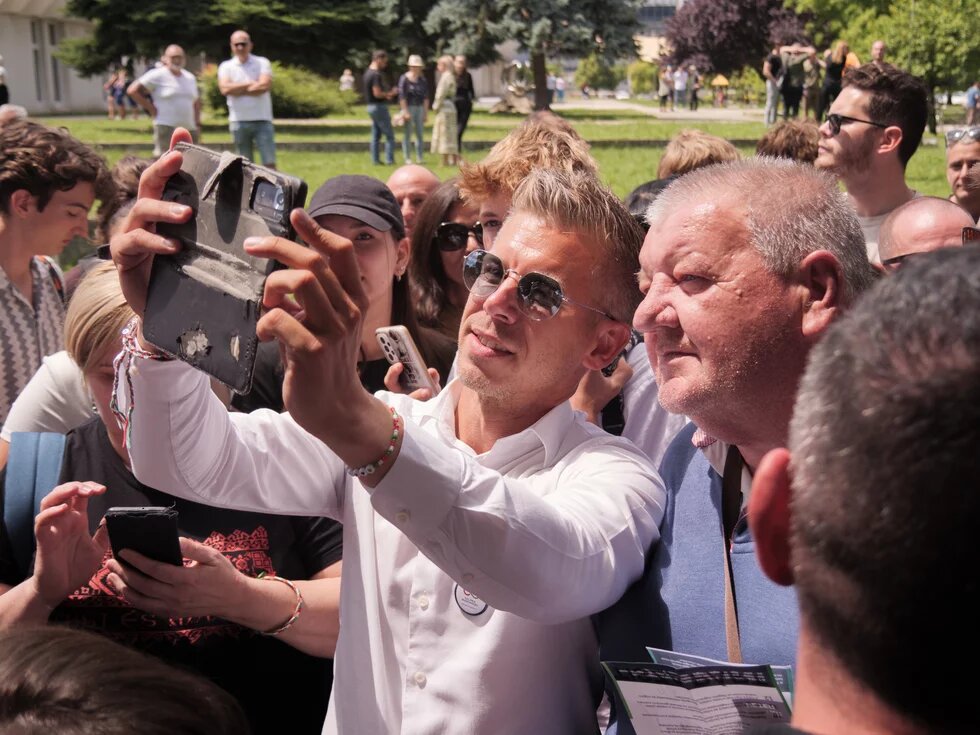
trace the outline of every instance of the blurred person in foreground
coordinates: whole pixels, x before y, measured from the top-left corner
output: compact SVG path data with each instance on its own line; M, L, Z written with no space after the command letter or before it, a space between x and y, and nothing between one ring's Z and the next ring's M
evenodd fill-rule
M239 706L226 692L203 678L89 632L54 626L0 630L0 732L4 735L132 735L247 735L252 731Z
M801 618L792 725L773 728L767 732L849 735L853 733L919 735L966 733L976 731L975 683L972 677L952 674L980 654L980 639L972 600L977 593L975 530L980 522L980 452L980 269L980 249L966 248L928 253L879 284L831 328L811 356L797 396L786 447L773 449L760 462L753 481L748 511L760 565L774 582L796 588Z

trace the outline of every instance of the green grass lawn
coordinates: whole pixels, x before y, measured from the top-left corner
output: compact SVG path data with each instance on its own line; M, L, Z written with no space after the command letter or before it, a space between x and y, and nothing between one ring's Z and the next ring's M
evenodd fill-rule
M664 141L683 128L696 126L690 121L662 121L635 111L596 111L572 110L563 114L593 147L592 151L599 164L601 176L618 196L625 196L637 185L654 178L663 149L660 145L614 146L610 140ZM332 141L364 143L364 150L351 152L296 151L281 149L278 154L280 168L307 181L313 189L329 177L343 173L360 173L386 179L391 168L371 165L366 146L371 131L366 115L348 115L314 122L278 121L276 130L277 140L284 143ZM149 155L151 148L151 125L145 116L138 120L115 121L80 117L46 118L45 123L65 127L85 142L133 144L133 153ZM910 185L925 194L944 196L949 194L944 172L944 150L928 137L909 164L907 176ZM466 134L466 139L491 143L497 141L524 118L518 115L495 115L479 112L474 114ZM700 129L732 140L755 140L765 130L761 122L705 122L696 125ZM226 123L221 119L205 122L204 143L231 143ZM442 179L451 176L454 170L437 165L437 157L429 154L427 163ZM487 147L465 149L467 160L478 160L486 153ZM125 151L107 149L104 154L114 163ZM754 147L740 146L743 155L752 155ZM400 130L395 130L399 146L395 160L400 160Z

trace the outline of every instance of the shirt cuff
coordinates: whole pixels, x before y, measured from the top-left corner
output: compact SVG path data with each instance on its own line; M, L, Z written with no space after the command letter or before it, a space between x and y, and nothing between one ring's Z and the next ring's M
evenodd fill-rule
M374 489L366 488L371 497L372 505L377 512L411 537L425 537L439 527L456 503L461 490L464 473L464 458L461 452L422 430L416 423L406 422L401 450L388 472Z

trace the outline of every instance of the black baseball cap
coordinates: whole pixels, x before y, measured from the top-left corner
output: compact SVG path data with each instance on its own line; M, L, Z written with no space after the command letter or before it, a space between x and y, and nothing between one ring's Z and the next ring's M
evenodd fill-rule
M316 190L311 199L307 212L313 218L328 214L344 215L356 219L373 228L383 232L393 231L398 240L405 236L404 224L400 208L392 192L383 182L372 177L361 175L341 175L329 179Z

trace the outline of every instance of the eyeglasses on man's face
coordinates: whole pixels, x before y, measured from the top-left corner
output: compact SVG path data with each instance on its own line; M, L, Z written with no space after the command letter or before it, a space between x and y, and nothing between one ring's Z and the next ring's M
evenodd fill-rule
M233 48L246 48L249 44L249 42L235 42L231 44Z
M559 282L548 276L534 272L522 275L511 269L507 269L498 257L484 250L475 250L466 256L463 266L463 282L472 295L480 299L485 299L492 295L502 284L507 277L517 278L517 295L519 307L522 313L532 320L541 321L555 316L564 303L572 304L599 314L616 322L616 318L604 311L572 300L565 296L562 287Z
M434 242L440 251L447 252L457 251L466 247L471 232L481 247L491 247L494 238L502 223L497 220L489 220L485 223L475 222L471 227L464 224L452 222L444 222L439 225L434 236Z
M827 114L827 121L832 137L839 134L843 125L853 123L860 123L878 127L883 129L889 126L885 124L876 122L839 114L835 113Z
M950 147L960 142L980 142L980 126L973 126L971 127L954 129L946 132L945 137L947 147Z

